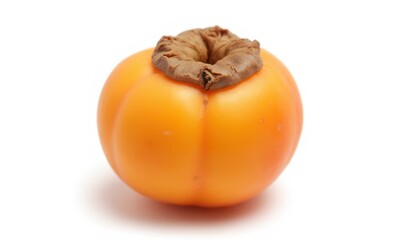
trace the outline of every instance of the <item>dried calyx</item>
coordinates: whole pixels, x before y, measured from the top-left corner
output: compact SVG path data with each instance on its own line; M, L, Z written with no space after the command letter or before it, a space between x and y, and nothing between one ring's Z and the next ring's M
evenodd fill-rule
M207 90L212 90L227 87L237 83L242 80L249 77L262 68L262 60L260 54L259 42L240 38L225 29L216 26L203 29L195 29L183 32L175 37L169 36L163 36L157 44L152 56L152 62L154 66L162 71L169 77L173 79L198 85Z

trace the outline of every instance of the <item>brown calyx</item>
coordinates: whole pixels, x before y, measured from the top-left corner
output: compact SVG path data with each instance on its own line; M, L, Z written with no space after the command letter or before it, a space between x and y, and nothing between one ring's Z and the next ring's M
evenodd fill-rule
M203 29L195 29L183 32L175 37L169 36L163 36L157 44L152 56L152 63L169 77L176 80L195 84L200 86L207 90L212 90L227 87L237 83L242 80L249 77L261 69L263 63L260 54L259 42L240 38L225 29L216 26Z

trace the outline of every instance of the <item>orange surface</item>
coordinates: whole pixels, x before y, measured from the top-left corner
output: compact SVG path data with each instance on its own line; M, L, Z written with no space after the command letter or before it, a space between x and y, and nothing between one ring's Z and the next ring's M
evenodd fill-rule
M98 110L98 126L101 142L108 161L117 174L131 187L142 194L160 201L175 204L211 207L232 205L246 200L256 195L273 182L287 165L296 148L302 128L302 105L297 87L289 72L279 60L265 50L261 52L264 65L261 71L234 86L214 91L206 91L196 86L171 80L153 67L151 61L152 48L131 56L120 63L110 75L104 87L100 98Z

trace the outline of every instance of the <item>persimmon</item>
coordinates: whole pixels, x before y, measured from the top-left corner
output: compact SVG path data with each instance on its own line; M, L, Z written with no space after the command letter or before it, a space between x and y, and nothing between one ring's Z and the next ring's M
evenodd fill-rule
M101 93L98 109L98 129L102 146L109 163L121 179L137 192L159 201L173 204L212 207L232 205L245 201L257 195L277 178L290 161L298 143L302 127L302 104L296 83L286 67L274 56L260 47L258 42L239 38L228 30L217 27L202 29L196 29L184 32L175 37L167 36L161 38L156 47L135 54L122 61L111 73Z

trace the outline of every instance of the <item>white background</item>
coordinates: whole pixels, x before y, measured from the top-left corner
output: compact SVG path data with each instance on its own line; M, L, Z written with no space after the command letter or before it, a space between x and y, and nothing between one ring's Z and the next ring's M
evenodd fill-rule
M398 239L398 8L395 1L242 1L238 3L218 1L64 1L0 1L0 239L215 239ZM255 199L237 207L210 210L168 206L153 202L133 192L119 180L108 165L99 143L96 126L96 111L99 94L108 75L119 61L138 51L154 46L162 35L174 35L187 29L217 25L228 29L240 36L259 40L262 47L270 51L283 61L294 75L302 95L305 117L304 129L298 149L290 164L277 181L266 191Z

